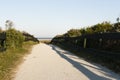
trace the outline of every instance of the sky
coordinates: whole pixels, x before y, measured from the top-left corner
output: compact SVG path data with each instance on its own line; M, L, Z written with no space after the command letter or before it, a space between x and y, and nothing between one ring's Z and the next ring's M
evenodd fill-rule
M109 21L112 23L116 22L116 18L119 17L120 17L120 0L0 0L0 27L2 27L2 29L5 29L5 22L6 20L10 20L14 22L14 27L19 30L21 31L25 31L35 36L36 37L53 37L59 34L62 34L67 32L68 30L73 29L78 29L93 25L100 23L104 21Z

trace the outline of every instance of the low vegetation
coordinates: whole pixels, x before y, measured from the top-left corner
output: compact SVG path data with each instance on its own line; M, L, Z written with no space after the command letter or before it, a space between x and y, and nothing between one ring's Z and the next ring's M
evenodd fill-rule
M25 38L20 31L16 30L12 28L11 28L7 30L6 33L6 47L9 48L15 49L16 48L22 47L23 43L25 39Z
M51 43L61 47L70 51L81 57L83 57L87 60L95 62L105 66L118 73L120 72L120 53L119 55L120 51L120 37L119 39L120 33L120 24L119 19L117 23L112 24L109 22L98 23L98 24L85 28L79 29L72 29L68 31L66 31L68 32L62 35L58 35L53 38L51 42ZM105 35L112 36L107 38L106 38L107 36ZM114 35L114 33L117 34L117 35ZM99 36L102 36L100 39ZM116 36L116 38L114 37ZM90 38L91 37L93 38Z
M12 49L8 49L4 52L0 52L0 80L11 80L11 77L12 71L15 67L16 66L20 63L21 59L25 56L24 55L28 54L31 48L35 43L36 45L36 42L28 41L30 42L25 42L23 43L23 47L21 48Z
M31 39L32 40L27 40L26 42L26 40L28 36L23 35L23 32L20 31L15 29L14 27L13 29L13 22L9 20L7 20L6 23L6 31L2 31L2 28L0 31L6 33L6 38L4 44L4 46L3 46L6 50L2 52L0 52L0 80L12 80L11 74L13 74L12 71L21 61L24 56L24 55L28 54L31 48L35 43L36 45L38 40L36 40L36 37L35 39L33 35ZM30 37L30 34L29 35Z

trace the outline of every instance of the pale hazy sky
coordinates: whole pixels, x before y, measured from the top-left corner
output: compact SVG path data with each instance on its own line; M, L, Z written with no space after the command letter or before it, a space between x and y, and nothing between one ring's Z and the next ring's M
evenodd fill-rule
M107 21L116 22L116 18L119 17L120 17L120 0L0 0L0 27L1 25L4 30L5 26L4 25L6 20L11 20L14 22L15 26L15 28L20 30L28 32L36 36L37 37L52 37L58 34L60 34L64 33L70 29L73 28L79 28L87 26L93 25L100 22Z

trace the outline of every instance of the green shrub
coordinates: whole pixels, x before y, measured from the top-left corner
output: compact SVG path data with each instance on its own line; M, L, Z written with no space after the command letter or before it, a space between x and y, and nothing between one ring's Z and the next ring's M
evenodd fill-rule
M24 41L25 38L24 38L23 34L19 31L18 31L15 29L11 28L7 30L6 33L6 47L9 48L13 48L13 49L17 48L22 47L22 45Z

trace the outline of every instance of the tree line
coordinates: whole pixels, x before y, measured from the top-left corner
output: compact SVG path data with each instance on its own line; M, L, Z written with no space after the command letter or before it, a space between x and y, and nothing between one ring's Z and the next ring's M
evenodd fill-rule
M117 23L111 24L111 23L107 21L103 21L105 22L99 23L98 24L91 26L86 27L88 28L75 29L71 29L68 31L66 31L68 32L62 35L58 35L55 37L59 36L70 37L74 37L81 36L87 34L101 33L105 33L114 32L120 32L120 23L119 22Z
M78 45L76 46L80 47L84 47L85 41L85 35L86 37L87 42L86 45L87 48L91 48L103 50L112 51L119 51L120 47L119 48L120 44L120 40L116 38L115 40L114 35L117 37L118 36L119 38L120 29L120 25L119 18L117 18L117 23L115 23L111 24L110 22L106 21L105 21L101 23L96 24L92 26L89 26L85 28L77 29L71 29L65 33L61 35L58 35L53 38L52 42L54 42L54 40L58 38L58 41L62 43L67 43L65 42L66 40L68 44ZM109 37L110 35L111 39L109 38L110 39L105 39ZM73 38L78 38L73 40L72 40ZM100 37L98 39L98 36L102 36ZM66 39L68 38L71 40ZM61 40L59 39L60 37L61 39ZM108 37L107 36L108 34Z

